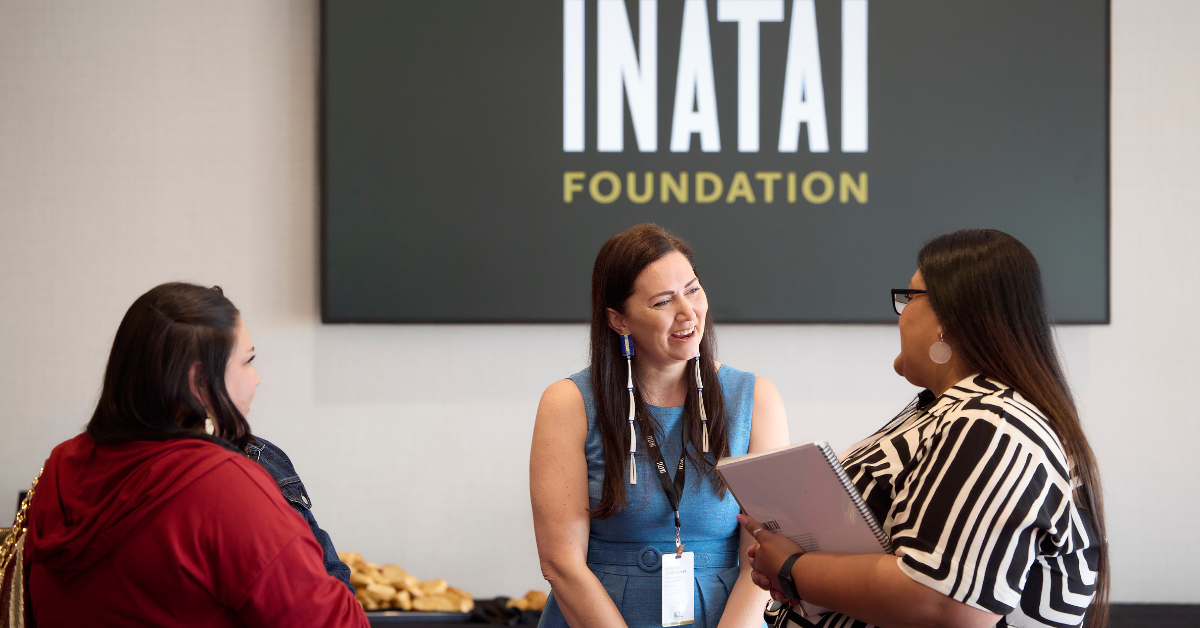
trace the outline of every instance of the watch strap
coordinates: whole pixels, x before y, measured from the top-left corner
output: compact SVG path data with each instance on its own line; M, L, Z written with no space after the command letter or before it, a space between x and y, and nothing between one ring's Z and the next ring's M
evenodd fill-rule
M799 599L799 595L795 587L794 581L791 575L791 571L794 564L804 552L797 552L785 560L778 575L781 591L791 599Z

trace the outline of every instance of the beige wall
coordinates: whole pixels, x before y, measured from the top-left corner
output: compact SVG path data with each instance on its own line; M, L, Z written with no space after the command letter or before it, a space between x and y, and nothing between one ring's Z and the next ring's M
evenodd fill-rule
M586 330L580 326L321 326L317 309L315 135L316 6L304 1L0 1L0 401L0 518L10 518L16 491L27 484L53 445L78 433L91 414L111 337L128 303L158 282L179 279L221 285L243 311L257 346L262 384L250 418L257 432L285 446L309 487L317 515L342 550L358 549L374 560L397 562L422 577L443 576L478 595L513 594L544 585L539 574L527 496L527 459L533 414L542 388L584 364ZM1195 319L1200 311L1200 219L1190 181L1200 163L1196 104L1200 99L1200 4L1190 0L1113 0L1112 100L1112 325L1059 329L1059 339L1106 482L1116 601L1200 602L1200 547L1192 528L1200 509L1192 445L1200 440L1199 413L1192 401L1200 349ZM889 369L899 338L891 327L727 326L720 331L723 361L770 377L784 394L793 441L821 438L846 446L893 414L914 392Z

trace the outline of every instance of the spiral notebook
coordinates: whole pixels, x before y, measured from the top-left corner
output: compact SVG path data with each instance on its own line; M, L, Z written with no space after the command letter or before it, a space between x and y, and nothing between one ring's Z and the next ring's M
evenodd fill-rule
M857 554L892 553L891 540L880 526L827 443L818 441L722 459L716 468L745 512L761 523L764 529L786 536L807 552L827 551ZM819 614L827 609L805 604L808 614Z

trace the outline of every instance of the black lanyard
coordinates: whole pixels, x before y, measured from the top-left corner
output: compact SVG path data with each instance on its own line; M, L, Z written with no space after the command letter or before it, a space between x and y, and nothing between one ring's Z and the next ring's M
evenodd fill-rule
M676 557L681 556L684 546L680 541L680 528L679 505L683 495L686 476L685 466L686 448L690 431L690 423L685 416L683 419L681 453L673 482L672 481L662 453L655 439L649 430L643 430L648 448L658 476L668 500L673 509L676 534Z

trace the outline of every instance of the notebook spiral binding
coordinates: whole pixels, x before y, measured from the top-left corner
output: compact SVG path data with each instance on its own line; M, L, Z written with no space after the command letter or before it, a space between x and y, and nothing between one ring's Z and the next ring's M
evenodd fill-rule
M863 500L861 495L851 481L834 453L826 442L822 442L820 448L823 454L857 508L883 548L889 555L894 552L890 537L884 532Z

